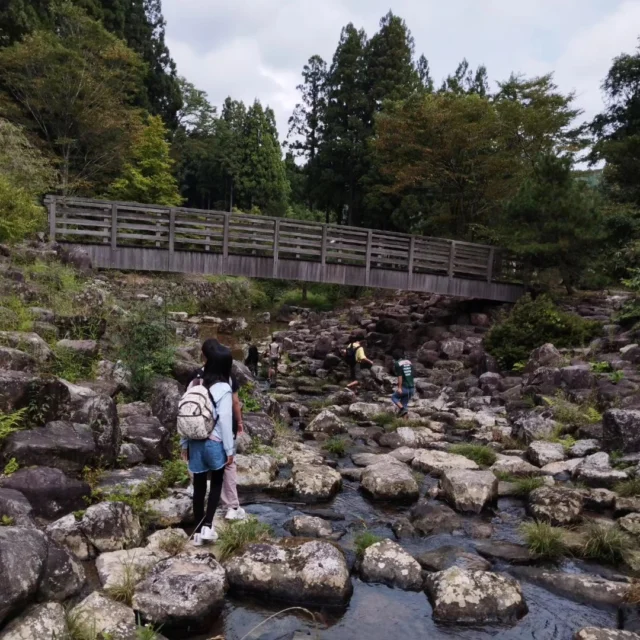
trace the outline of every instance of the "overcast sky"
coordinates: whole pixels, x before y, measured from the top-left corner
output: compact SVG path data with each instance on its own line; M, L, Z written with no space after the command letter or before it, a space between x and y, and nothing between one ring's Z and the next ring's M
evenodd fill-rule
M211 102L219 106L228 95L250 104L256 97L275 110L281 137L286 135L288 119L298 100L296 87L300 82L301 69L311 55L318 54L330 63L343 26L351 21L371 36L377 29L380 18L390 9L405 19L415 38L416 54L425 53L437 82L453 70L464 56L474 67L485 63L492 81L506 79L513 70L530 76L555 71L556 81L563 91L576 91L578 104L585 112L584 118L591 118L603 105L600 86L613 58L623 52L634 52L640 32L640 0L164 0L168 44L180 74L208 93Z

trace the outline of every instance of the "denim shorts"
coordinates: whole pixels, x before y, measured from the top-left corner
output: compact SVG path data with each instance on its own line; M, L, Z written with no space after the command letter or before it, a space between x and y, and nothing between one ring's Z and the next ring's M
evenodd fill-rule
M189 462L189 470L193 473L202 473L221 469L225 466L227 458L222 442L207 440L188 440Z

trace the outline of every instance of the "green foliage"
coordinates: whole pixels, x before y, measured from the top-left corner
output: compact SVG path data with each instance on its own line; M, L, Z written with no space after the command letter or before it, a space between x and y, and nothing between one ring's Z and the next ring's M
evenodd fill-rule
M518 361L528 360L531 351L547 343L552 343L558 348L582 346L595 337L600 332L600 323L585 320L576 315L562 311L555 306L550 298L544 295L533 300L527 294L517 302L510 315L492 327L485 340L485 348L509 369Z
M38 29L20 41L0 51L0 79L18 105L22 122L35 127L51 155L58 157L62 192L95 193L95 188L109 183L121 168L129 147L131 135L140 127L138 112L130 106L141 85L142 62L121 40L106 31L102 24L91 19L80 9L69 3L62 3L51 17L52 29Z
M157 630L151 625L147 624L143 625L139 622L138 622L136 630L136 640L156 640L160 637L159 634L159 630Z
M11 458L6 464L4 468L4 475L9 476L16 472L19 468L19 465L15 458Z
M348 447L349 442L344 438L336 437L332 437L326 441L323 445L323 449L329 453L335 455L339 457L344 457Z
M43 207L36 203L31 195L23 188L14 186L6 177L0 174L0 242L7 242L11 243L20 241L44 229L46 218Z
M24 408L7 414L0 412L0 444L11 434L26 428L27 408Z
M599 374L610 373L612 370L612 365L608 362L603 361L601 362L590 362L591 370L595 373Z
M7 515L2 515L0 518L0 526L13 526L15 521L14 518L11 517Z
M63 636L64 640L103 640L102 634L98 633L95 619L91 619L89 613L81 611L73 614L70 608L66 610L65 618L67 634Z
M254 412L258 412L262 410L262 406L254 395L254 388L252 384L248 384L239 388L238 395L243 407L243 411L251 413Z
M561 392L555 398L544 398L553 409L554 419L563 426L570 427L579 427L597 423L602 420L602 414L592 405L586 402L580 405L569 402ZM559 439L562 434L562 430L554 436Z
M624 371L617 370L613 372L609 375L609 377L610 381L614 384L618 384L619 383L625 378L625 374Z
M497 459L497 455L495 451L487 446L468 444L458 444L460 445L455 445L449 449L450 453L461 455L475 462L480 466L484 467L488 467L494 464Z
M367 548L383 540L384 539L368 531L360 532L355 538L354 543L356 553L359 558L362 558Z
M562 557L567 551L566 546L563 540L563 533L562 529L554 527L546 523L540 522L530 522L522 525L521 530L527 545L532 554L544 559L556 560Z
M114 334L114 338L116 355L131 372L131 396L133 400L143 400L147 398L151 390L153 381L157 376L170 376L175 356L173 345L175 337L168 324L166 317L151 308L147 308L121 319Z
M383 412L377 414L373 416L372 421L377 425L384 428L390 427L396 421L396 416L391 413Z
M108 588L107 591L108 595L117 602L121 602L130 607L132 605L132 601L136 586L143 577L137 567L131 562L122 561L122 563L120 579L118 583Z
M545 486L544 479L539 477L523 477L525 478L518 477L513 480L515 487L515 494L521 497L527 497L530 493L539 488Z
M150 116L146 126L134 141L130 161L125 164L121 177L114 181L108 191L108 196L115 200L119 200L171 206L181 205L182 201L177 183L172 173L173 160L170 155L170 144L166 141L167 129L159 116Z
M187 539L172 531L169 536L163 537L159 545L160 549L173 556L180 554L184 549L187 543Z
M268 540L273 534L271 527L254 517L250 517L243 521L235 521L225 526L219 534L217 546L220 552L220 559L224 560L240 552L249 544Z
M80 381L88 381L94 379L96 374L96 368L99 360L98 356L90 356L79 352L75 350L59 347L54 350L54 357L51 369L52 374L74 384Z
M298 306L312 309L318 311L329 311L334 308L332 303L327 299L326 295L309 291L305 288L287 291L280 299L280 302L293 306Z
M617 565L622 562L624 553L631 545L630 539L621 530L614 526L610 526L594 523L589 525L585 529L585 539L581 549L582 555L586 558Z
M0 331L15 331L28 332L32 330L33 326L33 318L26 304L17 296L13 295L2 298L0 305Z
M615 485L614 490L619 496L624 497L636 497L640 496L640 478L633 478L628 480L620 482Z

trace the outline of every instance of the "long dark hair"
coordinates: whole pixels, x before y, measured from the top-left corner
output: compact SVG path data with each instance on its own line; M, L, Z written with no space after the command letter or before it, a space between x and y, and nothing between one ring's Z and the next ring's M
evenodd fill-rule
M221 344L216 340L212 339L206 341L203 345L202 351L206 359L203 378L204 385L208 388L219 382L228 383L231 375L233 363L233 358L231 350Z

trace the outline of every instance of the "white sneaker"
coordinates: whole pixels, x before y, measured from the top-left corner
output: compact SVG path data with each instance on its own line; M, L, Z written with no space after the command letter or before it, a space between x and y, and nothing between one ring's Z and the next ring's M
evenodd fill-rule
M233 521L244 520L247 516L246 512L241 506L236 509L229 509L225 517L226 520Z
M198 534L194 534L193 539L193 545L196 546L203 546L203 542L200 534L196 533Z
M203 526L201 532L201 538L203 542L214 542L218 539L218 535L214 528L212 527Z

